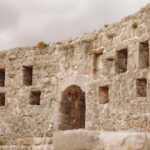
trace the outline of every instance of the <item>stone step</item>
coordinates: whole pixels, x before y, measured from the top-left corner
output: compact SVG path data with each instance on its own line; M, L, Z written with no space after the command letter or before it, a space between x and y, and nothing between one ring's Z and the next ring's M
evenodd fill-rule
M39 145L46 145L54 143L53 142L53 138L51 137L44 137L40 138L42 137L36 137L32 138L28 137L30 138L26 137L28 138L20 138L16 139L15 144L21 146L23 145L26 146L36 145L34 146Z
M30 146L18 146L14 145L10 146L0 146L0 150L53 150L53 145L51 144L47 145L38 145L34 146L36 145Z
M31 150L53 150L53 145L51 144L47 145L43 145L31 146Z
M54 146L54 150L150 150L150 133L148 132L125 132L121 131L115 132L93 131L78 129L80 130L61 131L55 132L54 135L54 140L53 144Z
M0 146L0 150L31 150L27 148L29 147L24 146L20 146L12 145L10 146Z

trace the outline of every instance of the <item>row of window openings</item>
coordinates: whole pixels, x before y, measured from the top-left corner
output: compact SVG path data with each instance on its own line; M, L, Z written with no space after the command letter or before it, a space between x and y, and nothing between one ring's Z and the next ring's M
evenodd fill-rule
M31 91L30 96L29 104L32 105L40 105L40 103L41 91ZM0 106L5 106L5 93L0 93Z
M116 71L119 75L119 73L123 73L127 71L127 63L128 53L128 49L121 49L123 50L117 51L117 55L115 63L116 69ZM140 43L139 54L139 67L140 69L144 68L148 68L149 66L149 45L148 41L147 41ZM33 67L31 66L24 66L23 69L23 81L24 85L28 86L32 85L32 77ZM5 68L1 68L0 71L0 86L3 87L5 86ZM95 58L96 60L94 61L97 61L97 54Z
M140 43L139 54L139 67L140 69L149 67L149 44L147 40L146 42L144 42ZM116 65L116 72L119 73L123 73L127 71L127 65L128 51L127 49L123 49L117 52ZM33 67L31 66L24 66L23 69L23 81L24 85L28 86L32 85L32 77ZM136 83L137 87L137 96L146 97L146 87L147 83L146 79L137 79ZM109 100L109 94L108 96L109 91L109 87L107 86L103 87L100 87L100 91L99 92L101 99L102 103L107 103ZM35 105L40 105L40 98L41 92L37 91L35 92L31 92L30 97L30 104ZM1 69L0 70L0 85L1 87L5 86L5 68ZM5 104L5 93L0 93L0 106L4 106Z
M140 79L136 79L136 93L137 97L146 97L147 95L147 79L146 78L142 78ZM109 102L109 86L103 86L99 87L99 94L100 100L100 104L105 104Z
M24 85L28 86L32 85L32 77L33 67L31 66L24 66L23 69L23 81ZM3 87L5 86L5 68L1 68L0 71L0 86Z
M137 79L136 82L136 88L137 96L140 97L146 97L147 95L147 82L146 78L140 78L142 79ZM99 87L100 105L101 104L105 104L109 102L109 86L103 86ZM40 103L41 91L31 91L30 95L30 99L29 103L32 105L40 105ZM0 106L4 106L5 104L5 93L0 93Z
M126 48L118 51L117 51L115 63L116 73L118 74L123 73L127 71L128 55L128 49ZM148 68L149 66L149 45L148 41L144 41L146 42L141 42L139 48L139 64L138 68L141 69ZM95 54L95 58L94 69L95 70L94 73L97 69L98 71L97 66L98 62L97 62L100 55L101 54Z

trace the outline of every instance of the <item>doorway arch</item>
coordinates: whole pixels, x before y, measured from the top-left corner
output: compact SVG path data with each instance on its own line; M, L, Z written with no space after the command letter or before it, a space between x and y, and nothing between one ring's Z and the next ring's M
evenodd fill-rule
M79 86L75 85L71 85L62 92L60 106L61 122L59 128L61 130L67 130L74 129L85 128L85 113L86 109L85 98L85 92L81 90L81 88Z

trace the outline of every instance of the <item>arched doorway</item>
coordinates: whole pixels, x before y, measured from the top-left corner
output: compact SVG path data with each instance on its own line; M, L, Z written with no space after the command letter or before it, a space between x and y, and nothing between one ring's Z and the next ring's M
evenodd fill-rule
M85 128L85 108L86 110L85 101L85 92L83 92L79 86L75 85L71 85L62 92L61 102L60 107L61 119L61 123L59 127L60 130L65 130L74 129Z

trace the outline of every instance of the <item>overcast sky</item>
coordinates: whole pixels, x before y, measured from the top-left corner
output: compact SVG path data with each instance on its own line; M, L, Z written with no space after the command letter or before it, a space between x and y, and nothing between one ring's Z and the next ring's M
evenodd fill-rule
M95 29L99 28L105 24L114 23L112 22L118 21L122 18L137 11L142 7L146 5L150 0L0 0L0 49L6 49L21 46L30 46L34 45L39 41L51 42L58 41L74 36L82 34L85 32L89 32Z

